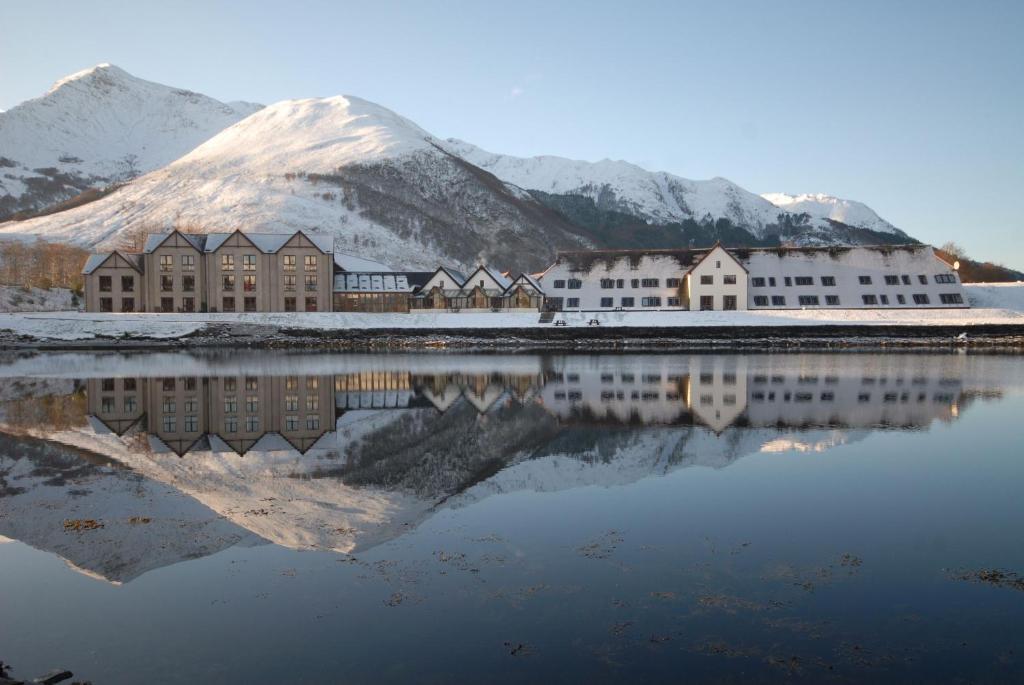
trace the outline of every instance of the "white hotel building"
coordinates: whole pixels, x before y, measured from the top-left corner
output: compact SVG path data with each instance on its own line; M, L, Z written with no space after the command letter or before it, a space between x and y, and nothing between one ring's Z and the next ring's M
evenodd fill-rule
M539 278L546 295L545 309L573 311L660 310L711 310L897 308L961 308L969 306L955 268L937 257L931 246L919 245L802 248L798 247L758 248L725 248L719 245L708 249L599 250L563 252Z

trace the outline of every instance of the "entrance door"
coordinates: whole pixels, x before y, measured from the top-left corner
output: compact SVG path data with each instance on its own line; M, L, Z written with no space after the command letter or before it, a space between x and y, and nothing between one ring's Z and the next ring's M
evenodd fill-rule
M714 300L713 296L705 295L700 297L700 311L710 311L714 309Z

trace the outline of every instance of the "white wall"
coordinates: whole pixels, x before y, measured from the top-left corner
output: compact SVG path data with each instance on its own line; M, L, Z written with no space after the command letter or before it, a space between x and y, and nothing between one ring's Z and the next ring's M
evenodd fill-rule
M568 261L561 261L552 266L540 279L547 298L564 297L563 310L612 310L620 307L627 310L685 309L685 305L682 285L688 266L681 265L673 255L642 255L633 260L625 256L596 260L590 272L572 272ZM617 284L620 279L623 287L601 288L601 279L610 279ZM643 298L661 297L661 305L643 306ZM583 285L578 289L568 289L568 281L574 278L581 280ZM658 286L642 286L641 279L657 279ZM668 287L669 278L679 279L679 286ZM622 305L622 298L633 298L633 305ZM569 306L569 298L579 298L579 305ZM612 305L602 305L602 299L611 297ZM679 303L670 305L669 298L680 298ZM556 281L565 281L565 287L556 287Z
M736 310L743 310L747 308L747 274L744 267L729 253L723 247L716 247L701 261L693 267L688 277L689 308L696 311L700 309L701 297L712 297L712 310L720 311L725 309L724 300L726 296L736 297ZM704 277L710 277L711 284L702 284ZM726 284L727 277L732 277L735 283Z

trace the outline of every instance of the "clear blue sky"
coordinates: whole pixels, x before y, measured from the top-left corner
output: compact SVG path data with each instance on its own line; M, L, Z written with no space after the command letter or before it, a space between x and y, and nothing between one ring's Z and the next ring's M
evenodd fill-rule
M1024 266L1024 1L774 2L603 2L334 1L246 2L40 2L4 0L0 6L0 109L43 93L56 78L100 62L111 62L138 76L229 100L271 101L346 93L376 101L414 120L435 135L462 138L493 151L519 155L552 154L583 159L622 159L691 178L724 176L753 191L820 192L861 200L913 236L936 244L954 238L976 256Z

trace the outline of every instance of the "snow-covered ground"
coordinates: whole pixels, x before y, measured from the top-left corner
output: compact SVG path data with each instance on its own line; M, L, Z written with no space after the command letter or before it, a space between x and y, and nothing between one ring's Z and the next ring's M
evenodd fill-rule
M36 288L24 288L16 286L0 286L0 312L74 311L82 309L83 303L83 298L76 298L71 290L63 288L44 289Z
M540 324L538 313L459 313L437 312L395 313L326 313L111 314L62 312L0 313L0 329L41 339L78 340L100 337L140 336L151 338L174 338L200 331L208 324L242 323L284 328L317 330L430 329L515 329L548 328L554 324ZM555 317L571 327L589 327L592 319L598 320L601 326L647 328L672 327L766 327L845 325L876 326L966 326L988 324L1024 324L1024 284L965 285L970 300L986 306L966 309L805 310L713 312L665 311L622 312L564 312Z

